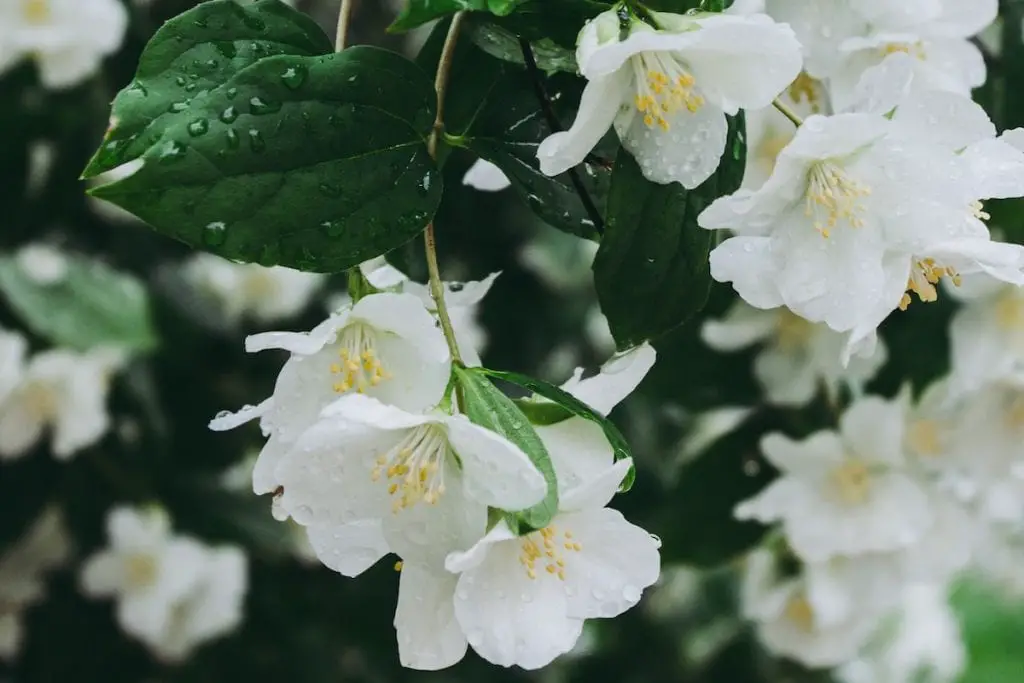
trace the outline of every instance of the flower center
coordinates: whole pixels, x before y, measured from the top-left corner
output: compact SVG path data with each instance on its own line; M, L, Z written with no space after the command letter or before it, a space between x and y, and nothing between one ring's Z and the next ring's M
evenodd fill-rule
M433 505L445 494L444 469L451 449L444 431L432 423L415 428L397 445L386 454L377 458L370 479L376 483L384 474L388 482L388 492L392 499L392 512L397 513L401 510L409 508L421 501Z
M776 324L775 338L777 346L783 351L795 351L806 346L814 330L814 325L805 319L792 313L789 309L782 308Z
M1001 329L1008 331L1024 329L1024 299L1019 296L1016 288L1008 288L1006 292L999 296L995 304L996 321Z
M42 419L52 418L58 411L58 405L57 394L51 386L43 382L33 381L26 386L22 395L24 404L30 413Z
M125 576L128 586L138 589L144 588L150 585L155 581L157 573L157 565L155 560L151 555L139 553L130 555L125 559Z
M843 502L850 505L862 504L866 501L870 492L871 475L869 469L861 460L852 459L833 471L832 476L836 491Z
M278 291L278 285L275 279L268 271L260 270L261 271L250 272L243 282L243 290L248 300L258 302L276 295Z
M1008 427L1012 429L1019 429L1024 426L1024 396L1018 395L1011 400L1005 414L1005 421Z
M788 92L790 97L794 103L799 105L804 101L806 101L812 113L816 114L821 112L821 90L822 86L821 82L810 76L805 72L801 72L789 87Z
M949 277L955 286L959 286L961 282L961 277L955 269L949 266L945 266L931 258L916 260L912 266L910 278L907 285L907 289L899 303L899 309L905 311L912 302L911 292L915 293L921 301L930 303L938 300L938 291L935 286L944 277Z
M684 109L692 113L700 109L704 103L704 98L695 92L695 78L668 52L645 52L631 58L637 89L635 104L637 110L643 114L643 121L647 127L652 128L656 125L666 132L671 128L667 117Z
M521 552L518 558L530 579L537 579L537 564L539 560L546 573L556 576L561 580L565 580L565 561L561 551L578 552L582 550L582 545L573 539L572 533L567 530L562 533L560 538L557 528L552 525L530 534L521 539Z
M908 427L906 440L910 450L916 454L924 456L937 456L943 451L940 424L936 420L922 419L914 422Z
M881 48L881 52L883 58L896 53L904 53L923 61L927 59L927 54L922 41L917 41L913 43L890 43Z
M831 231L842 220L854 228L862 227L863 221L860 215L863 211L862 199L871 194L870 188L850 178L841 167L830 161L821 161L812 165L808 173L808 185L805 201L805 215L813 220L814 228L824 237L829 237Z
M47 22L51 16L51 12L48 0L22 0L22 16L27 23L34 24L41 24Z
M806 633L811 633L814 629L814 614L813 609L806 597L799 595L790 599L786 606L784 614L785 618L792 622L797 628Z
M330 372L338 378L333 385L334 392L344 393L354 388L359 393L364 393L369 388L377 385L382 381L392 377L375 351L376 333L368 326L357 323L345 328L340 338L339 362L330 365Z

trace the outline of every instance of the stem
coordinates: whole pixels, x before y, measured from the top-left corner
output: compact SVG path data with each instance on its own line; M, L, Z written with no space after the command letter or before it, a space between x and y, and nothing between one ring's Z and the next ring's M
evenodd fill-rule
M335 51L340 52L345 49L346 45L348 28L353 8L354 0L341 0L336 30Z
M530 77L543 114L552 133L559 132L563 130L545 89L530 43L526 39L520 38L520 46L527 72ZM604 235L604 224L600 212L584 186L576 168L570 168L567 172L571 183L593 225L595 232L599 235Z
M802 118L798 115L787 105L783 103L780 99L776 98L772 103L774 107L791 121L797 127L801 126L803 122Z
M438 143L444 128L444 119L445 97L456 44L465 13L461 11L455 14L449 28L438 64L435 80L435 88L437 95L436 117L428 142L428 151L431 157L436 159ZM424 234L424 246L429 275L429 288L436 307L437 313L453 362L458 364L462 363L450 317L444 297L444 289L437 260L435 231L433 221L427 225Z

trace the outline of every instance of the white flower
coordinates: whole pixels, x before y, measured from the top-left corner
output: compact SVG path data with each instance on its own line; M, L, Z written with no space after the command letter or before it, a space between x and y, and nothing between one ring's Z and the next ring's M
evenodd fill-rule
M14 658L20 649L23 636L21 619L23 611L43 598L46 590L43 574L62 565L67 560L70 550L70 544L60 512L54 508L47 508L19 540L10 546L0 558L0 661Z
M948 289L950 294L965 303L951 320L949 332L951 348L951 379L957 392L970 393L989 383L1024 370L1024 288L976 275L964 278L962 286Z
M246 341L246 351L253 352L269 349L282 349L292 353L278 377L273 396L259 405L247 407L235 414L225 413L212 420L210 428L218 431L232 428L258 417L269 438L253 471L253 489L258 494L273 492L279 486L273 471L283 454L317 418L321 410L342 394L363 393L407 410L423 410L436 404L441 398L450 376L450 356L443 336L431 316L416 297L406 294L383 293L366 296L353 306L336 313L308 333L272 332L250 336Z
M97 442L109 429L110 419L106 405L111 375L124 361L123 355L114 350L98 349L85 353L60 349L42 352L31 358L14 387L0 403L0 459L12 459L25 455L40 439L48 428L52 430L52 450L57 459L68 459L77 452Z
M588 79L575 121L568 131L555 133L541 143L538 153L541 169L547 175L557 175L580 163L613 124L624 146L635 156L646 178L657 183L678 182L688 188L696 187L714 172L724 151L727 129L725 114L734 114L741 108L759 108L768 105L799 73L801 66L800 47L788 25L774 24L766 15L679 15L651 12L659 29L632 18L628 37L620 41L619 17L610 9L585 25L578 40L577 60L582 75Z
M9 0L0 5L0 70L5 69L24 58L33 57L37 65L42 83L48 88L63 88L75 85L95 72L100 66L103 58L115 52L121 45L128 23L128 15L122 3L116 0Z
M7 396L17 385L21 379L24 372L25 360L28 344L24 336L17 332L0 329L0 401L4 400Z
M902 593L901 608L895 616L895 623L881 631L858 658L841 666L836 673L837 679L843 683L904 683L922 679L935 683L950 683L960 676L966 663L966 653L957 618L947 601L947 589L943 585L922 584L906 587Z
M756 496L738 505L734 514L740 519L752 519L767 523L781 521L788 542L801 558L810 562L824 561L834 556L900 550L919 542L934 521L927 494L917 482L902 470L905 460L903 445L903 411L901 406L869 396L856 402L842 415L839 432L821 431L800 442L793 441L779 434L770 434L762 440L761 447L766 458L782 472L781 477Z
M258 322L269 322L294 316L305 308L325 279L321 274L307 273L280 266L266 267L255 264L235 263L211 254L197 253L182 266L184 277L192 286L215 301L228 321L233 323L248 315Z
M585 619L614 617L638 603L643 590L658 579L660 561L657 541L642 529L627 522L618 511L604 507L612 498L631 463L623 459L607 469L595 461L583 484L562 494L558 513L547 527L518 538L500 521L484 538L464 552L454 552L445 560L447 569L460 575L455 590L454 616L466 640L481 656L495 664L533 669L543 667L575 646Z
M744 616L755 622L758 637L767 649L774 654L791 658L808 666L818 668L838 665L854 657L870 636L877 624L878 613L858 612L843 620L823 620L813 604L809 585L805 575L782 580L778 574L773 556L767 551L759 550L748 556L741 595Z
M463 178L462 183L478 190L492 192L503 190L510 186L510 181L502 170L494 164L484 159L478 159L470 168Z
M323 411L321 418L303 435L276 467L275 476L284 488L278 502L282 510L308 529L310 542L325 565L348 576L356 576L390 550L411 561L430 562L439 569L448 550L473 543L484 533L488 507L521 511L543 500L547 490L545 480L524 452L502 436L470 422L465 416L442 413L412 414L362 395L342 397Z
M24 246L17 253L17 261L20 268L34 282L39 285L46 286L58 284L66 277L68 268L66 256L59 250L51 246L41 243Z
M816 79L825 79L835 71L844 56L837 48L845 39L863 34L868 28L863 17L852 9L850 0L765 0L766 12L777 21L786 23L792 27L803 49L805 71Z
M885 362L887 355L884 345L878 344L871 355L854 357L845 369L840 361L846 338L825 325L811 323L783 307L766 311L754 308L738 300L723 319L706 321L701 331L702 338L713 349L726 352L739 350L760 342L766 343L755 359L754 372L771 402L779 404L803 405L812 400L823 385L829 396L836 396L841 385L845 384L860 387L874 376Z

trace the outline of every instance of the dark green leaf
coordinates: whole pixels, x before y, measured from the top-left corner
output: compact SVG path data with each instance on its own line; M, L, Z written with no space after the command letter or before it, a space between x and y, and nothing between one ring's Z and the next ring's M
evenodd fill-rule
M481 367L468 369L455 367L455 375L465 398L465 412L471 421L501 435L523 450L545 478L548 488L547 496L540 503L525 511L511 513L507 519L514 530L521 534L547 526L558 509L558 490L555 472L546 448L527 418L511 399L494 386Z
M472 15L467 20L466 30L472 41L484 52L497 59L519 65L525 64L517 32L520 28L510 21L507 27L504 21L500 24L483 15ZM528 31L524 37L530 42L538 66L545 71L560 71L573 74L578 72L574 46L560 44L548 37L532 37Z
M489 21L534 44L535 52L546 47L552 51L557 46L571 54L575 51L578 34L588 20L611 8L611 3L597 2L590 0L562 0L555 2L548 0L527 0L507 16L499 18L481 16L477 18L480 23ZM512 59L512 61L521 61L521 57Z
M542 110L535 85L524 68L489 57L468 42L458 44L453 61L446 110L446 130L452 143L464 147L501 168L511 181L513 189L542 220L559 229L579 237L596 238L594 222L566 174L551 178L540 172L536 156L537 147L552 131ZM578 77L562 74L549 77L538 73L542 86L551 100L553 114L564 125L570 125L576 112L583 83ZM610 170L585 163L578 172L585 189L599 211L608 187ZM436 64L444 27L439 27L421 52L419 63L423 66ZM599 152L608 154L609 149L602 147Z
M418 234L434 214L442 194L441 179L424 143L435 115L432 83L418 67L396 54L361 45L340 53L317 57L277 56L262 59L207 93L190 101L180 116L164 120L142 156L143 168L124 179L95 189L91 193L127 209L171 237L232 259L323 272L339 271L394 248Z
M109 132L83 175L91 177L138 157L160 137L168 118L188 117L188 105L193 99L224 83L232 76L260 59L275 55L315 56L333 52L333 44L310 18L276 0L263 0L244 7L231 0L215 0L203 3L165 23L151 39L141 57L134 80L114 99Z
M481 368L480 372L495 378L515 384L553 402L557 406L556 410L546 407L552 404L536 403L531 411L538 409L534 414L542 420L536 424L553 424L560 421L557 417L557 409L561 410L564 419L574 415L593 422L601 428L613 450L615 460L632 457L628 443L613 422L564 390L549 383L518 373L492 370ZM625 492L630 489L635 478L635 472L632 467L621 485L620 490ZM530 401L520 401L516 403L521 407Z
M697 216L716 198L735 191L741 183L746 153L742 115L731 120L725 151L718 170L699 187L688 191L677 183L663 185L646 181L634 157L624 150L618 154L608 196L606 232L594 262L595 283L600 303L619 348L628 348L672 330L702 309L707 299L711 282L708 256L714 234L697 226Z
M435 19L464 10L471 11L487 12L497 15L505 15L512 11L522 0L406 0L406 6L388 30L392 32L406 31L417 27Z
M56 345L85 350L101 345L109 345L132 351L145 351L157 346L157 337L152 327L148 294L144 286L133 277L113 270L104 264L68 254L66 258L66 271L60 279L49 284L39 282L13 257L0 257L0 292L29 329Z

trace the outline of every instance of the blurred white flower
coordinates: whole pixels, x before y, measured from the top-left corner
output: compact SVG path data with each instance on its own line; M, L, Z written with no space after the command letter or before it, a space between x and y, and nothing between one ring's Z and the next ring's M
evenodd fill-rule
M98 70L103 58L116 52L121 45L128 23L128 14L123 4L117 0L7 0L0 4L0 70L7 69L25 57L34 59L43 85L49 88L66 88L77 84Z
M841 360L846 337L825 325L812 323L783 307L767 310L757 309L739 299L721 320L706 320L701 331L702 339L713 349L725 352L735 351L760 343L765 344L754 362L754 373L772 403L798 406L808 404L823 386L829 396L835 397L840 387L845 384L859 389L872 378L886 361L887 351L881 342L853 357L847 367L843 367Z
M84 353L61 349L45 351L32 357L18 375L17 382L0 402L0 460L22 457L40 440L47 429L52 430L52 450L57 459L66 460L79 451L97 442L110 427L110 418L106 404L111 376L125 361L124 355L116 350L98 348Z
M24 372L25 359L28 348L28 342L20 332L0 329L0 403L4 400L20 381Z
M16 257L19 267L36 284L46 286L58 284L66 277L68 266L66 257L60 250L45 244L39 243L25 246L18 250Z
M969 393L989 383L1024 370L1024 288L982 276L965 277L960 287L948 288L950 294L965 303L951 320L949 333L951 348L951 380L954 392Z
M768 523L780 521L788 542L799 557L810 562L820 562L835 556L905 549L920 541L933 524L933 514L927 493L919 482L905 472L903 406L867 396L856 402L842 415L839 432L820 431L801 441L794 441L778 433L767 435L760 444L765 457L782 472L782 476L756 496L739 504L735 511L736 517Z
M478 159L466 173L463 179L462 183L478 190L492 192L503 190L510 186L510 181L502 170L494 164L484 159Z
M13 659L20 649L23 635L21 618L23 610L45 598L44 574L64 564L70 552L70 545L61 514L56 508L47 508L29 528L22 537L12 544L0 558L0 661Z
M578 37L577 58L581 74L588 79L576 118L569 130L552 134L541 143L537 152L541 170L547 175L557 175L582 162L613 124L623 145L635 157L646 179L659 183L678 182L689 189L700 185L718 166L725 147L727 132L726 114L734 114L741 108L763 108L799 74L801 66L800 46L790 28L763 15L719 14L687 15L653 12L649 15L658 29L632 16L624 32L616 10L608 10L586 24Z
M304 310L327 277L321 274L302 272L281 266L267 267L256 264L236 263L211 254L197 253L181 266L184 277L195 289L216 301L222 313L229 322L236 322L244 317L249 317L261 323L267 323L291 317Z
M144 643L161 659L172 662L179 661L197 645L232 630L240 622L241 606L247 586L246 561L242 550L232 547L212 548L189 536L172 534L167 514L158 508L138 509L120 507L110 510L107 519L108 547L89 558L82 568L80 579L83 592L90 597L114 597L117 601L116 619L123 630Z
M796 133L796 125L773 106L763 108L749 110L745 113L747 144L747 152L742 187L751 190L759 189L773 173L779 153L791 142ZM827 90L823 83L802 72L778 98L801 118L816 114L828 113L829 109Z
M282 349L292 354L279 374L272 397L257 406L248 406L234 414L224 412L211 421L210 428L219 431L234 428L255 418L261 418L261 426L270 438L261 453L253 472L253 489L258 494L273 492L279 485L274 472L282 456L306 429L315 422L321 411L339 396L350 392L366 394L403 409L414 411L430 408L439 401L449 380L450 358L447 345L433 318L416 297L408 294L381 293L366 296L353 306L337 312L308 333L271 332L250 336L246 341L246 351L255 352L270 349Z

